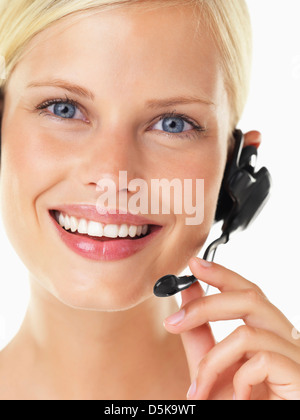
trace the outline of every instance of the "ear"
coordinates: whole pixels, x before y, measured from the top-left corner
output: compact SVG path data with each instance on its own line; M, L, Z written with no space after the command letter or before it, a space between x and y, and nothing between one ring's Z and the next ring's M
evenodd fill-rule
M260 132L256 131L251 131L244 134L244 147L249 146L254 146L258 149L260 145L262 140L262 136Z

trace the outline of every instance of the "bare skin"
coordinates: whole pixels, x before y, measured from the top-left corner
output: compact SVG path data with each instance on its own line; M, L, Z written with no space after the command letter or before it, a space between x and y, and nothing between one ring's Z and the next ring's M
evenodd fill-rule
M2 352L0 358L0 399L184 399L201 360L217 347L208 325L211 315L194 313L192 326L181 324L175 327L163 322L168 315L177 311L177 304L173 299L161 300L153 297L152 291L155 280L167 273L180 273L188 264L199 277L204 275L191 259L202 248L212 224L228 152L231 112L215 46L206 32L194 38L195 23L189 7L182 7L137 13L132 9L115 10L84 18L69 27L71 17L52 26L33 39L28 47L28 53L18 64L7 83L2 128L2 164L1 168L2 214L8 236L29 271L32 295L25 320L17 336ZM205 220L200 227L185 226L185 214L149 215L153 221L163 226L160 236L140 252L128 258L111 263L86 260L67 249L50 225L48 209L63 203L95 203L97 196L95 185L104 173L116 180L120 170L127 170L129 178L142 178L149 182L153 178L205 179ZM232 398L234 388L234 375L243 364L247 352L235 358L225 371L212 377L218 379L208 386L209 394L196 394L195 398ZM68 122L53 114L53 108L43 115L35 107L50 98L65 98L66 93L80 103L76 117ZM189 126L184 134L168 135L162 131L159 121L165 113L171 113L174 109L205 129L202 133ZM77 96L60 87L27 88L31 84L60 78L77 84L92 92L94 100ZM174 97L189 97L196 92L200 101L147 107L148 102ZM202 291L195 286L183 294L183 305L200 302ZM260 144L261 134L253 130L245 135L245 144ZM266 396L264 386L256 389L256 395ZM257 326L264 325L262 313ZM213 313L218 312L218 305L213 304ZM233 295L235 303L241 296ZM207 379L212 372L206 371Z
M2 213L9 238L29 269L32 294L27 316L17 337L3 352L1 365L3 382L2 394L6 396L76 398L185 398L190 379L181 339L167 333L163 327L163 319L177 309L175 301L155 299L152 292L155 281L167 272L180 273L186 266L189 258L200 250L210 229L227 155L230 110L218 65L218 57L206 38L201 41L194 39L193 31L186 19L192 11L182 8L163 13L159 10L145 14L123 11L108 12L83 19L69 28L70 21L62 22L37 36L28 47L29 52L18 65L8 82L3 116L1 181L2 185ZM151 178L206 179L206 221L199 227L185 225L185 214L149 215L164 227L160 238L132 257L111 263L92 263L69 251L49 226L48 209L62 203L94 203L98 195L95 185L105 172L115 180L120 170L127 170L129 178L142 178L150 182ZM50 97L64 97L66 93L83 104L72 121L58 121L33 109ZM207 128L206 133L197 133L190 125L185 133L171 137L158 128L159 116L175 110ZM49 87L27 88L30 83L57 78L66 79L92 91L95 101L78 97L62 89ZM147 103L172 97L196 95L205 102L147 108ZM207 67L195 59L199 47L205 56ZM12 172L16 182L14 191L10 181ZM178 27L182 27L185 37L178 36ZM11 376L12 363L15 367L16 377ZM181 61L182 50L188 57ZM177 73L170 79L172 68ZM12 386L6 387L8 376Z

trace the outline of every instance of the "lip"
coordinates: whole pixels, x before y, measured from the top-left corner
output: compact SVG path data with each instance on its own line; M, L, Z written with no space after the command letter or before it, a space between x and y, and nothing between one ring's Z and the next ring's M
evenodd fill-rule
M84 204L82 205L64 205L53 208L53 209L77 218L83 218L87 220L92 221L98 222L106 224L123 224L121 223L132 225L142 225L146 224L151 225L159 225L159 223L155 223L155 221L148 219L139 215L134 215L128 212L124 215L125 211L121 212L120 210L116 209L99 209L91 205Z
M117 238L113 239L108 238L107 240L100 239L95 239L86 235L75 234L67 231L59 225L54 216L54 209L48 212L55 228L64 244L76 254L88 259L96 261L115 261L127 258L142 250L162 231L162 225L155 225L152 220L149 224L149 219L129 214L119 214L118 210L115 214L99 214L95 207L87 205L69 205L67 206L58 206L55 210L76 217L108 224L110 223L119 224L123 223L139 225L144 224L150 225L150 233L143 237L136 239Z

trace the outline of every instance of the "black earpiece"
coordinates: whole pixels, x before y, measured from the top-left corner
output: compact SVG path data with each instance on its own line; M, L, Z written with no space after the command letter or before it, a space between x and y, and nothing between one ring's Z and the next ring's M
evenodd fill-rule
M255 146L248 146L244 148L244 138L243 133L239 130L235 130L234 134L235 144L233 155L226 168L219 196L215 219L216 222L223 220L222 233L221 237L212 243L206 250L203 259L208 260L213 260L218 246L228 242L232 233L236 231L246 229L249 225L258 215L264 206L269 196L271 185L271 177L269 172L265 167L256 172L255 171L257 156L257 150ZM198 280L193 275L189 276L178 277L174 275L166 275L157 281L154 287L154 294L159 297L167 297L175 294L189 287Z

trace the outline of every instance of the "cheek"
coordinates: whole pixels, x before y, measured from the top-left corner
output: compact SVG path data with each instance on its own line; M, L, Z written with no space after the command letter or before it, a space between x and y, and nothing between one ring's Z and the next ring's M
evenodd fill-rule
M226 146L226 142L222 139L213 141L208 145L188 156L182 155L181 162L173 165L177 172L173 171L173 175L181 180L182 186L186 180L192 181L192 192L188 196L189 209L193 209L194 213L190 214L185 213L174 215L175 221L169 235L168 247L169 253L165 260L166 264L172 265L177 264L176 271L177 274L185 268L189 259L199 253L206 240L214 220L215 213L226 161ZM203 181L200 185L200 192L196 187L196 179ZM187 225L187 219L192 219L193 224ZM171 169L167 177L172 180ZM195 215L198 210L200 219Z
M12 193L16 187L24 199L24 195L29 199L35 199L51 182L51 180L57 178L58 170L60 166L57 157L57 152L45 134L41 137L40 133L31 129L24 124L20 125L16 128L11 128L4 133L3 144L3 158L4 164L3 169L5 180L9 177L9 181L14 181L11 186ZM12 123L9 127L13 127Z
M24 124L17 124L10 122L9 129L3 130L2 149L1 188L1 209L4 225L9 238L18 253L22 255L33 246L34 241L40 233L39 229L37 208L36 204L45 191L55 184L61 176L55 155L55 151L51 147L46 147L47 141L41 142L39 134Z
M193 187L188 189L187 199L188 208L195 210L200 206L203 210L201 213L203 217L201 220L201 224L206 225L210 225L213 221L217 203L220 188L224 172L226 160L226 150L222 145L216 144L203 149L203 153L198 153L198 158L195 156L186 161L185 167L181 169L181 173L178 175L181 177L182 183L189 181L187 184ZM195 218L195 221L191 221L187 224L196 225L199 218ZM184 214L185 220L189 215ZM190 231L193 231L192 226Z

